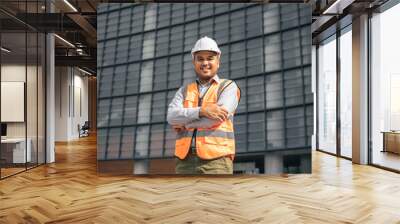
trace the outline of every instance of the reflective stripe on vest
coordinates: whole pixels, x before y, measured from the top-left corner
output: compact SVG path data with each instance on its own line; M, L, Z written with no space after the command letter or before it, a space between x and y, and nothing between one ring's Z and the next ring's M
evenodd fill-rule
M218 126L210 128L198 128L196 135L196 151L198 156L203 159L212 159L227 156L233 157L235 153L235 145L233 127L233 115L230 115L228 119L219 124ZM194 129L190 129L178 133L175 148L175 154L179 159L184 159L188 153L191 143ZM202 106L209 104L213 104L217 103L219 96L226 87L233 82L230 80L221 79L220 83L213 82L209 88L209 89L202 99ZM198 100L199 92L196 83L192 83L184 87L184 107L189 108L198 107L199 102ZM237 97L240 98L240 92L238 89Z
M227 132L219 130L198 130L196 136L199 137L217 137L230 139L234 139L234 133L232 132ZM177 139L187 138L188 137L192 137L193 133L193 131L181 131L181 132L177 134Z

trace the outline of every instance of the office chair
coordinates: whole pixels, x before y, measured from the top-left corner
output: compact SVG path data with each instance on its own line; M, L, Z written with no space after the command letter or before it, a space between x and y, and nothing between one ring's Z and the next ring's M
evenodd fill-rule
M86 137L90 134L88 132L90 128L89 121L85 121L85 122L80 128L80 125L78 125L79 133L79 138L82 137Z

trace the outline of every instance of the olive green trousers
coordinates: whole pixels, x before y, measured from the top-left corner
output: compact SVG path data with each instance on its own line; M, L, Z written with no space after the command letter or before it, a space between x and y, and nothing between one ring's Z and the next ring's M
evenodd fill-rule
M204 160L200 158L195 154L189 152L185 159L182 160L176 157L176 165L175 170L176 174L233 174L233 161L228 157L223 157L211 160Z

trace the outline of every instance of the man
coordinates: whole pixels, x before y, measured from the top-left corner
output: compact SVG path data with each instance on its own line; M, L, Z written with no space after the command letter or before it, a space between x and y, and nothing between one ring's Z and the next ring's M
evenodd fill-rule
M233 81L225 79L220 79L217 73L220 63L221 52L216 42L212 39L207 37L203 37L197 41L192 50L192 60L197 77L196 81L180 88L169 106L167 118L168 122L177 133L175 149L176 163L176 173L181 174L233 174L233 161L235 153L235 146L233 128L233 116L240 98L240 90Z

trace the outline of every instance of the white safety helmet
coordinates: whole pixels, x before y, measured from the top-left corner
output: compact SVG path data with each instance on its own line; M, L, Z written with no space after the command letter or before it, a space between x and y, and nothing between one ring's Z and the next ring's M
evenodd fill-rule
M203 37L197 41L191 51L192 57L193 59L194 57L194 53L200 51L212 51L217 53L221 56L221 52L216 42L212 39L206 36L205 36Z

